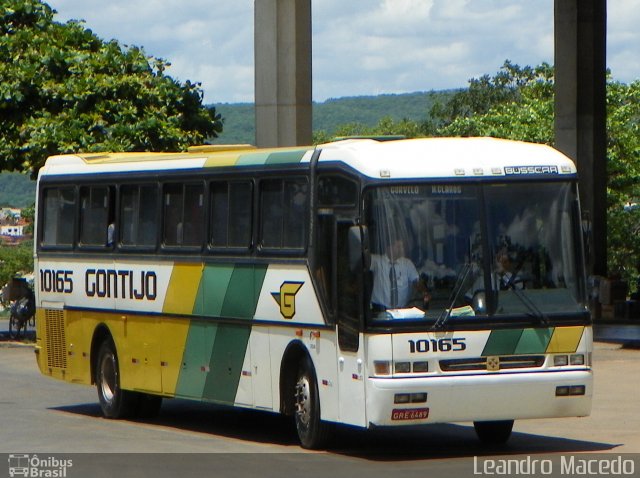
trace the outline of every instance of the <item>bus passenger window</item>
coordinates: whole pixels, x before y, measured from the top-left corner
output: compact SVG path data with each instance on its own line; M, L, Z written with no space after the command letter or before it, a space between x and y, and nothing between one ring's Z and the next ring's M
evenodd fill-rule
M261 246L266 249L303 249L305 245L308 215L308 182L303 178L266 180L261 183Z
M164 187L164 244L168 246L200 246L202 242L204 203L204 189L202 184L183 185L179 184L169 184Z
M120 204L120 240L122 245L127 246L145 246L150 247L155 246L156 242L157 228L157 189L155 185L126 185L121 187Z
M81 245L99 246L107 246L109 226L113 224L114 216L113 210L110 206L110 200L109 189L106 187L82 187L80 190L80 241Z
M44 206L43 229L41 241L43 246L73 246L74 227L76 212L76 200L75 189L72 187L63 187L61 188L48 188L44 190L43 198Z
M187 185L185 188L185 200L183 216L183 226L182 245L187 246L201 246L203 234L204 191L203 185Z
M240 248L249 249L251 241L252 201L252 184L248 182L217 182L211 184L211 230L210 245L215 248Z

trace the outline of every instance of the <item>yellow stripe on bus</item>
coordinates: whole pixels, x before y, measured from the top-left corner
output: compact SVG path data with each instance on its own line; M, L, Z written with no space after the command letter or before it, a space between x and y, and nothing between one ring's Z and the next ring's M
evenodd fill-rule
M173 268L163 307L163 313L172 314L190 315L192 313L202 275L203 265L199 263L197 264L175 264Z
M584 326L575 326L573 327L556 327L547 347L546 353L568 353L575 352L578 346L584 331Z
M184 351L186 347L188 334L191 322L190 320L171 318L165 318L163 321L159 339L159 343L162 344L163 353L162 374L162 388L165 395L175 396L177 384L182 367Z

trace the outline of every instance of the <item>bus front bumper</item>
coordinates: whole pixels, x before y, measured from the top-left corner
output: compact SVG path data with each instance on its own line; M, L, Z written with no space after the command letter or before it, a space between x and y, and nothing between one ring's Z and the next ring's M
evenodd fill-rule
M440 376L417 378L368 378L367 383L367 420L371 426L395 426L466 421L483 421L540 418L586 416L590 414L593 382L593 375L591 369L570 371L534 373L505 373L474 375Z

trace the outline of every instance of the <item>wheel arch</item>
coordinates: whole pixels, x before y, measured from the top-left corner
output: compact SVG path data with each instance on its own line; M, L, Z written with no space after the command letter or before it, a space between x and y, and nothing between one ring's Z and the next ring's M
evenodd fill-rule
M288 416L292 416L295 409L294 396L296 381L299 365L302 360L308 360L313 363L306 347L300 340L294 340L288 344L283 355L280 368L279 384L280 398L280 413Z

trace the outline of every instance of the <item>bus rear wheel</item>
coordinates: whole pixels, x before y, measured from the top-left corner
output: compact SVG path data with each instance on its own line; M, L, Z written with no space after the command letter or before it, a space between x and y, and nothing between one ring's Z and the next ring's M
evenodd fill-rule
M506 420L502 421L474 422L474 427L478 437L482 443L493 445L500 445L506 443L511 435L514 422L513 420Z
M98 352L95 373L95 379L99 400L103 415L107 418L126 418L134 416L138 406L138 397L136 393L120 389L120 375L118 359L114 343L110 340L105 340L101 345Z
M330 425L320 419L320 405L317 381L313 365L310 359L307 356L300 364L298 371L295 387L295 394L294 398L295 408L294 416L297 433L302 447L309 449L316 449L324 447L328 441L330 433Z

